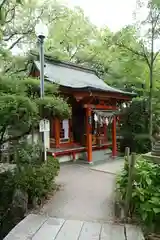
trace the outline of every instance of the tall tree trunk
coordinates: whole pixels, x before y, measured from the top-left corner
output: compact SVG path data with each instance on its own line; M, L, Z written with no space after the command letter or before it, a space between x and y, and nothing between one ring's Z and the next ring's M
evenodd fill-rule
M153 126L153 109L152 105L153 89L153 75L154 59L154 51L153 53L154 49L154 32L153 23L152 26L152 31L151 46L151 51L150 66L149 71L150 69L150 83L149 98L149 135L151 143L151 147L152 146L152 142Z
M153 93L152 95L153 87L153 63L150 70L150 83L149 98L149 136L151 140L152 143L152 138L153 122L153 114L152 101L152 97Z

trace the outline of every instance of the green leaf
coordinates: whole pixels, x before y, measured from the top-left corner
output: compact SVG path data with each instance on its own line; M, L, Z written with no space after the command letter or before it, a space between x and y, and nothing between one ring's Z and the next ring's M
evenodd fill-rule
M5 13L4 8L1 8L0 11L0 22L3 26L5 18Z
M138 196L136 195L138 194L134 191L133 193L132 191L132 197Z
M150 186L152 184L152 180L151 179L147 177L146 180L147 184Z
M143 221L147 221L146 220L148 216L147 212L143 212L142 217Z
M160 213L160 208L153 208L154 213L156 213L156 214Z
M144 198L145 199L143 195L140 195L140 201L143 202L144 202Z

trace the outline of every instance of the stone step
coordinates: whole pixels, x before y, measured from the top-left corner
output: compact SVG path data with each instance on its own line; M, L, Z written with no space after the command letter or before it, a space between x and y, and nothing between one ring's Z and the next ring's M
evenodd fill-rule
M4 240L30 240L28 239L37 240L93 240L91 239L98 240L124 240L124 226L120 224L108 223L89 222L77 220L68 220L48 217L46 216L31 214L23 220L6 236ZM128 240L144 240L143 235L139 227L131 225L126 225L126 232Z

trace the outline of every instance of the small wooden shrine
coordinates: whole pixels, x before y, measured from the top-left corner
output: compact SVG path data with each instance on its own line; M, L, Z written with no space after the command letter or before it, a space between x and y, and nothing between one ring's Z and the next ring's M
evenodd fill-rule
M54 83L59 84L59 89L64 98L66 98L72 109L72 114L71 119L66 119L62 120L56 119L50 119L51 130L50 131L50 148L48 152L52 153L56 156L68 156L74 160L74 159L78 158L80 153L84 153L86 159L90 164L93 160L93 151L99 151L110 148L112 149L112 157L116 157L117 153L116 128L119 118L119 109L121 105L130 101L131 101L135 94L119 90L109 86L96 75L95 71L82 66L79 66L74 64L45 58L45 66L44 68L45 80ZM40 62L35 60L30 74L35 77L39 77L40 67ZM111 139L108 138L108 131L110 125Z

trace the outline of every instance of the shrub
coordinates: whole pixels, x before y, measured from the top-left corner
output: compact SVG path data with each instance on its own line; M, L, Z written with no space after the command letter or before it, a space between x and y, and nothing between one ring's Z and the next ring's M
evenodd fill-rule
M15 188L19 188L22 189L28 193L30 199L32 199L35 197L39 198L46 196L46 195L52 188L54 184L54 180L57 175L58 175L59 169L59 163L57 159L48 159L48 161L40 166L36 165L35 166L29 165L25 166L20 172L18 169L15 172L15 180L14 178L15 184Z
M4 237L12 228L15 224L14 220L18 213L16 211L16 216L13 216L12 211L9 210L12 208L12 203L14 190L17 189L24 190L22 191L28 193L28 198L32 204L34 198L40 199L45 196L51 191L54 186L54 182L55 178L58 174L60 167L59 163L57 159L53 159L53 157L49 157L47 162L41 164L28 164L24 163L22 168L17 167L13 172L8 171L0 174L0 239Z
M16 146L16 156L15 161L18 166L34 165L38 165L42 164L41 157L41 155L43 148L42 144L38 143L36 143L30 144L25 140L21 142Z
M2 212L6 210L10 205L12 201L12 197L14 189L14 186L13 175L11 171L7 171L0 174L0 211Z
M147 108L148 106L146 99L142 98L137 98L132 101L131 106L126 108L122 111L120 119L121 123L120 134L123 138L121 141L120 146L121 151L124 152L126 146L130 148L132 152L143 153L149 152L151 149L151 145L148 133L149 131L148 126L148 121L149 117ZM155 118L153 122L153 128L155 124Z
M135 167L134 182L133 181L132 192L132 198L131 202L130 207L131 214L135 214L148 228L149 229L156 229L159 223L160 217L160 174L159 176L160 170L160 166L147 161L141 157L137 160ZM126 163L125 166L123 170L117 179L117 184L122 200L124 200L127 186L128 172L128 166Z
M120 141L120 152L125 152L125 148L128 147L130 148L131 152L142 153L140 154L144 153L149 152L150 148L151 150L151 145L150 140L147 135L139 134L133 135L135 134L127 133L129 134L124 134L122 139Z

